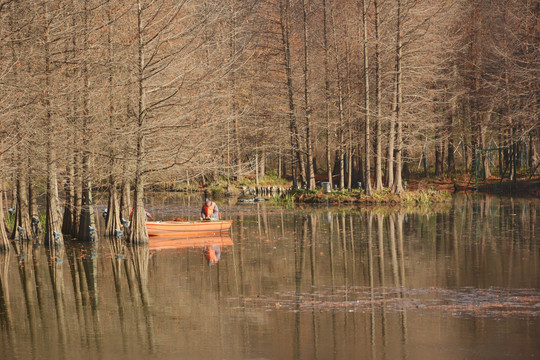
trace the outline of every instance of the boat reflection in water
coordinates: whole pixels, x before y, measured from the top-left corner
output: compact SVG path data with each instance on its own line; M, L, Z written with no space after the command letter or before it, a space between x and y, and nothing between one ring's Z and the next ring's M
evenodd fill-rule
M152 251L169 250L178 250L201 247L203 250L208 265L216 265L220 259L223 246L232 246L233 242L230 236L225 236L188 237L166 238L158 237L160 238L152 238L149 244L149 249Z

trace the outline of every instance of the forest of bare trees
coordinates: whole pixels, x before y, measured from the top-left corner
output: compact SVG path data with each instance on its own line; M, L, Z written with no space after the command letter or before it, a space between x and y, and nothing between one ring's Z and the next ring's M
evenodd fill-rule
M535 0L341 0L74 0L0 0L0 192L0 207L15 209L16 223L11 237L30 238L33 218L39 219L36 196L46 197L46 243L62 243L64 234L90 240L96 238L92 191L97 188L109 191L106 233L112 235L133 208L131 242L147 241L143 193L151 186L169 187L184 183L207 184L221 177L231 181L272 172L313 189L321 179L339 188L354 188L361 182L367 193L387 187L399 194L411 172L451 178L478 168L484 177L533 173L539 162L537 151L540 129L540 3ZM0 226L0 247L7 246L7 232ZM0 225L5 214L0 210Z

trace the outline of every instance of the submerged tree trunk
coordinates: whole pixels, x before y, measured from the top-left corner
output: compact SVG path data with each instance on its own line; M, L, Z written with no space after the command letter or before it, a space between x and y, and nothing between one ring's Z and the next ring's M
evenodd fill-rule
M0 251L5 251L9 249L9 241L5 226L5 219L3 203L3 188L0 183Z
M79 232L78 234L79 240L88 241L97 241L97 235L93 205L92 196L92 184L90 166L90 153L89 149L90 145L89 137L90 137L89 123L90 119L89 106L89 95L90 91L89 82L88 60L84 59L82 68L83 82L83 102L82 133L83 137L82 145L83 153L82 160L83 174L82 193ZM84 3L83 16L84 18L83 51L86 55L88 51L88 15L87 0Z
M116 230L120 230L122 226L121 222L120 207L117 191L117 182L116 178L117 174L116 170L116 159L115 161L116 150L113 143L110 148L110 154L109 165L110 169L109 184L109 195L106 220L105 235L114 236ZM111 26L108 27L107 35L108 81L108 98L109 138L111 142L113 142L114 132L114 107L113 78L112 55L113 53L111 35ZM112 21L111 11L113 6L109 3L108 22Z
M73 154L71 154L70 158L72 159L68 160L66 171L66 182L64 186L65 192L64 212L63 216L62 227L62 232L65 234L72 234L71 232L73 229L73 219L74 197L74 190L73 186L74 178L74 172L73 168L74 158Z
M51 60L49 30L49 16L47 2L44 6L45 27L44 31L45 61L45 68L44 72L45 78L44 100L45 110L45 123L47 135L46 153L47 175L46 212L45 242L49 245L58 244L63 244L63 237L60 228L58 201L57 173L56 172L56 156L54 148L54 133L53 119L51 109L50 99L51 87L50 83L51 77L51 68L50 64Z
M144 61L143 50L144 46L143 35L142 12L142 5L140 0L137 0L137 5L138 65L138 75L137 79L138 93L137 133L136 160L135 185L135 190L133 214L131 221L129 240L132 243L147 243L149 239L146 224L146 217L144 207L144 163L145 143L144 130L146 111L144 81Z
M116 187L117 187L116 181L115 181L113 176L111 176L109 184L109 198L108 202L106 222L105 234L109 236L113 236L115 231L121 229L120 213L120 209Z
M23 166L19 165L18 173L17 188L17 196L16 215L14 228L11 235L12 239L20 239L29 240L31 237L31 224L29 214L28 193L28 189L26 181L26 173Z

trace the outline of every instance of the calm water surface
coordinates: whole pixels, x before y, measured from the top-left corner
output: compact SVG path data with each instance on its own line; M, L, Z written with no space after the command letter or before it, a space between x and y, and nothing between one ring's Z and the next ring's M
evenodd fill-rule
M540 271L539 200L458 196L451 203L431 209L408 209L306 208L291 210L260 204L237 206L225 202L219 203L225 217L234 220L230 239L217 239L213 248L221 254L217 265L209 266L204 251L204 244L169 250L134 247L103 238L94 246L69 241L62 250L19 244L10 253L0 255L0 359L11 359L429 359L540 359ZM165 194L149 200L148 210L159 220L180 216L195 219L200 200Z

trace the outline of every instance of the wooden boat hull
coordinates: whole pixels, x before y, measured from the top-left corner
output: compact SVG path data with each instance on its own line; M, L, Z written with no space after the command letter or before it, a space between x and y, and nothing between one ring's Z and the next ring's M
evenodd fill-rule
M174 238L158 237L154 237L150 239L149 244L149 250L164 250L183 249L197 247L202 247L214 245L225 246L232 246L233 242L230 236L227 235L223 236L214 236L192 237L178 237Z
M208 236L212 236L228 234L233 220L224 220L222 221L188 222L175 222L171 221L159 222L147 222L148 235L151 237L185 237Z

